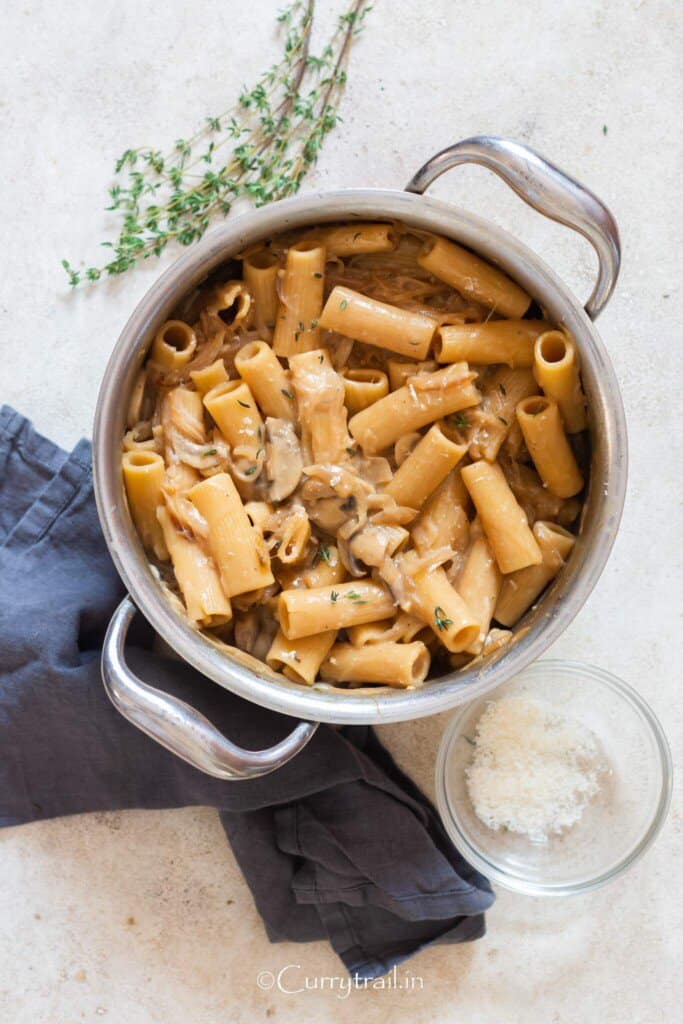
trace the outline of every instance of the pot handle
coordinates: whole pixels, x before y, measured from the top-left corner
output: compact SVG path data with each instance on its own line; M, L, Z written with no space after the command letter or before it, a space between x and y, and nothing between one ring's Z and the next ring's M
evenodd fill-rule
M592 245L598 257L598 274L596 284L584 310L594 321L606 305L612 293L619 273L621 253L618 228L610 210L594 194L569 175L523 144L495 136L479 136L467 139L445 148L425 163L406 185L406 191L421 194L444 172L460 164L475 163L490 169L506 182L523 200L544 215L582 234Z
M300 722L288 737L268 749L251 751L238 747L230 741L202 715L185 702L145 683L134 674L125 662L124 645L129 626L137 610L130 597L126 597L114 612L105 637L101 662L102 679L107 694L116 708L125 718L163 746L202 772L224 780L252 779L270 773L287 763L309 742L319 723Z

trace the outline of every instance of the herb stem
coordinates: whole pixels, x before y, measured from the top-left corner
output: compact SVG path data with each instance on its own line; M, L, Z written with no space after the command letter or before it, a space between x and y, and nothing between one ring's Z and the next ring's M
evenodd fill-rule
M286 28L283 57L259 78L252 90L243 90L237 103L217 117L209 117L188 139L178 139L168 154L148 147L126 150L115 165L115 183L111 188L109 210L119 212L122 221L116 241L103 243L112 256L103 266L76 269L66 260L61 261L72 285L126 272L142 260L161 255L171 241L186 246L202 238L214 214L228 215L236 198L249 197L257 207L297 192L307 171L316 161L326 136L340 121L336 111L346 79L345 67L353 41L359 34L369 8L367 0L355 0L337 20L335 31L319 57L310 55L309 47L316 0L294 0L277 18ZM217 158L226 147L231 147L221 167Z

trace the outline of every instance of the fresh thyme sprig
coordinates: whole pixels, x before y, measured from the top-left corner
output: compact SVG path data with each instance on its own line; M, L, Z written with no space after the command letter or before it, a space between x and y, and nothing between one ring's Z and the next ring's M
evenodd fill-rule
M127 149L115 164L116 183L111 187L109 210L120 214L121 226L117 241L102 243L112 256L103 266L75 269L66 259L61 262L72 286L128 271L141 260L161 255L171 241L187 246L201 238L215 215L227 215L237 198L247 196L257 207L297 192L309 168L316 162L326 136L339 122L338 105L346 80L346 66L351 45L360 33L370 8L366 0L355 0L338 19L334 33L319 57L308 52L316 0L295 0L277 17L285 31L283 58L262 75L251 90L244 89L236 106L206 121L190 138L179 138L168 154L152 148Z

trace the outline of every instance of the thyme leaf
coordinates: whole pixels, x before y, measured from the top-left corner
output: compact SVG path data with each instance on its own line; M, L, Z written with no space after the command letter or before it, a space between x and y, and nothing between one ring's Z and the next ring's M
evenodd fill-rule
M453 625L453 620L447 618L443 609L441 606L436 606L434 610L435 620L435 624L439 632L443 631Z

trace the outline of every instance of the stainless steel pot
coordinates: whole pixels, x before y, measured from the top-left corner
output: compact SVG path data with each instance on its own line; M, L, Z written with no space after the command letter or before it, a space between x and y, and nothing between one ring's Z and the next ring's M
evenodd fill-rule
M123 715L173 752L201 770L222 778L249 778L274 770L301 750L320 722L365 724L396 722L434 714L481 696L536 660L570 623L589 596L605 564L617 532L625 495L627 468L627 439L623 407L613 368L592 322L606 305L618 276L620 253L618 229L608 209L587 189L525 146L499 138L481 137L465 140L438 153L417 172L404 191L357 189L307 194L247 213L215 229L167 270L137 307L117 343L104 376L95 416L93 448L95 489L100 519L109 551L131 596L122 603L111 621L102 659L103 680L110 698ZM398 219L413 227L444 234L500 266L538 301L551 320L568 327L581 352L583 380L589 403L592 458L589 491L577 542L567 567L522 625L514 642L477 666L454 673L410 691L383 689L370 696L336 690L323 684L308 688L276 677L265 667L247 667L196 630L172 607L152 573L129 516L121 487L120 448L128 396L155 331L185 294L232 255L260 239L305 225L352 219ZM441 173L462 163L478 163L492 170L539 212L582 233L592 244L598 256L598 280L585 308L540 258L503 230L454 206L423 197L424 191ZM239 750L191 707L146 685L126 668L124 638L137 606L177 654L214 682L260 705L304 719L284 742L264 752Z

